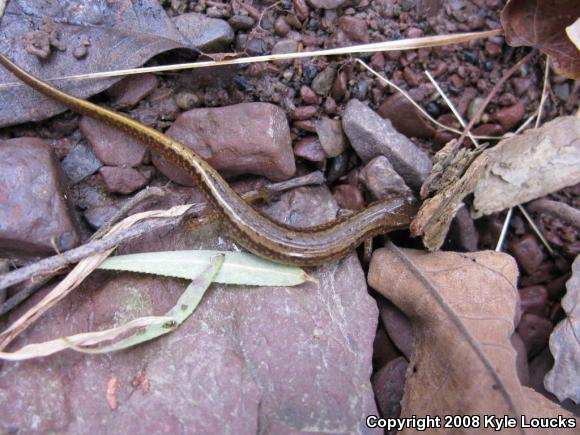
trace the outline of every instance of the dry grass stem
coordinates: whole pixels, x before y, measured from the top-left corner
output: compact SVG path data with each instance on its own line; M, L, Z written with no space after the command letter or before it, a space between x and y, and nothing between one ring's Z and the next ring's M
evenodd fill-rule
M449 35L440 35L383 42L307 52L300 52L248 57L221 60L217 61L207 61L127 69L58 77L49 79L44 78L45 81L79 80L99 78L105 78L138 74L163 72L230 65L246 64L282 60L290 60L315 57L358 54L400 50L408 50L449 45L487 38L502 34L502 29ZM22 86L21 82L11 82L0 85L0 89L9 87Z

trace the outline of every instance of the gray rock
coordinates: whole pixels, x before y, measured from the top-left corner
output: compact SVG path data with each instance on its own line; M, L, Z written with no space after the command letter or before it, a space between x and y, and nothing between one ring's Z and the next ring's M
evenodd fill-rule
M282 39L275 44L272 49L272 54L276 55L277 54L282 54L293 53L298 51L298 46L299 46L298 42L292 39ZM292 62L292 60L277 60L273 62L278 65L284 65L288 64Z
M346 150L347 146L346 138L342 129L341 121L323 117L317 121L316 120L315 126L321 145L328 157L335 157L341 154Z
M73 184L77 183L96 172L102 166L102 162L95 156L91 146L84 142L79 142L73 147L62 161L61 166L69 181Z
M0 254L4 252L9 255L28 256L47 255L55 252L55 250L63 251L73 248L80 240L76 222L70 212L65 193L64 177L59 164L48 143L38 138L24 137L0 141Z
M192 46L204 52L210 53L223 51L233 42L235 34L233 30L227 22L221 19L209 18L203 14L193 13L186 13L173 18L173 21L179 32L190 42Z
M248 30L253 27L255 22L253 18L249 16L239 15L233 15L228 21L233 28L237 30Z
M328 66L322 71L316 75L312 82L311 87L314 91L320 95L327 95L330 91L334 82L336 75L336 69L332 66Z
M289 288L272 288L213 285L193 315L173 333L132 349L103 355L87 355L69 351L37 361L4 364L0 373L0 429L16 428L23 433L119 433L119 428L128 433L207 433L264 434L297 433L305 430L329 433L369 434L364 422L365 415L378 414L370 381L372 348L378 317L376 302L368 295L364 272L354 254L343 260L307 272L320 281ZM182 280L135 274L99 272L50 311L13 344L18 349L27 339L37 342L86 330L101 330L139 316L164 313L173 305L187 284ZM313 225L335 217L336 207L328 188L302 188L288 193L266 210L278 219L291 224ZM156 250L211 248L227 249L233 246L224 240L222 228L209 226L193 234L185 228L150 234L122 248L121 253Z
M390 121L382 118L371 109L354 98L347 104L342 121L343 128L352 146L364 163L380 155L386 156L396 171L411 188L418 190L424 180L430 172L432 164L430 158L412 142L393 127Z
M400 196L405 196L412 195L411 189L407 186L402 178L394 169L387 158L381 155L371 160L362 170L360 174L360 178L362 182L372 195L373 199L378 200L386 198L393 195Z

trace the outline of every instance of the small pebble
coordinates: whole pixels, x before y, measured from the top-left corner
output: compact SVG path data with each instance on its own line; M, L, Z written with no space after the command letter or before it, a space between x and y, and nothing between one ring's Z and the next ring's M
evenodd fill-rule
M195 94L191 92L183 91L175 94L175 102L179 109L183 111L189 110L200 105L201 101L199 97Z
M493 113L490 117L490 119L499 123L505 131L508 131L517 125L521 121L525 114L525 107L522 101L515 104L515 105L501 109Z
M519 290L521 308L522 314L531 313L543 317L548 313L546 313L548 298L548 292L545 286L538 285L523 288Z
M283 16L278 16L274 23L274 29L275 31L278 36L284 37L290 32L291 28L287 21L286 20Z
M534 314L529 313L523 315L517 328L517 331L524 343L527 351L528 359L532 358L543 350L547 346L550 334L551 334L553 327L552 323L548 320Z
M545 258L540 244L535 236L528 234L520 239L510 242L510 249L523 271L530 275L536 271Z
M75 47L75 49L73 51L73 55L76 59L80 60L85 58L88 54L88 49L86 46L82 45Z
M309 136L302 139L295 145L294 150L294 155L301 158L314 162L323 162L327 157L324 151L321 146L320 142L317 136Z
M253 18L249 16L239 15L233 15L228 21L231 26L236 30L248 30L252 28L255 22Z
M303 85L300 89L300 96L304 102L304 103L312 105L316 105L320 104L320 98L309 86Z
M336 74L336 68L332 66L328 66L316 76L312 82L311 87L314 91L320 95L327 95L330 91L333 86L335 80Z
M316 114L318 110L318 106L300 106L295 109L291 112L290 117L295 120L304 120L308 119L312 117Z

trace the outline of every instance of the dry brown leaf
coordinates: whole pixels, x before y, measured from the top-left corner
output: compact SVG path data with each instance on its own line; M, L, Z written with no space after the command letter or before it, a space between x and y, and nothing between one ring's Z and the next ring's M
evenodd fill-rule
M567 292L562 301L562 307L567 315L555 328L550 337L550 349L554 357L554 366L546 375L544 382L545 388L556 396L561 402L570 397L575 403L580 404L580 282L580 256L577 256L572 266L572 276L567 283Z
M440 153L448 148L453 149L453 142L450 142L436 157L432 172L421 189L421 195L425 196L432 191L436 191L435 196L424 201L417 215L410 225L411 235L416 236L422 236L424 246L431 251L435 251L442 246L452 221L462 204L463 199L473 191L489 162L489 156L484 153L474 159L475 153L462 149L455 153L456 159L448 159ZM442 161L438 162L439 157Z
M503 140L492 149L485 152L492 160L489 171L480 180L475 189L474 209L476 217L498 211L524 203L580 182L580 118L571 116L557 118L536 129L531 129L522 134Z
M467 254L448 252L427 253L413 250L401 250L390 243L388 248L375 251L370 266L368 283L390 300L409 317L413 325L415 340L415 350L409 365L400 417L425 416L441 416L443 426L443 415L480 415L480 424L475 433L492 433L494 428L484 426L484 415L515 417L520 434L528 431L520 426L523 415L528 422L534 417L574 419L572 415L536 392L521 385L516 372L516 354L510 342L517 319L518 297L516 285L518 271L514 259L506 254L487 251ZM437 433L474 433L474 429L446 429L442 426ZM551 429L551 434L558 433L557 429Z
M507 43L512 46L530 46L535 47L552 57L555 69L560 74L569 78L576 79L580 78L580 53L567 36L565 32L566 27L572 24L580 15L580 1L576 0L510 0L504 8L501 14L501 22L505 32Z
M26 70L39 77L54 78L64 74L75 75L93 72L132 68L143 65L147 60L161 52L186 46L186 42L174 26L157 0L103 2L99 0L79 0L72 2L63 2L59 0L22 0L9 2L0 25L0 51ZM0 127L31 121L38 121L64 111L65 107L25 86L0 89ZM42 60L26 51L25 42L27 35L36 34L46 20L50 21L64 51L48 49L49 60ZM57 86L81 98L87 98L106 89L120 78L86 81L58 81ZM15 78L4 69L0 67L0 84L13 83ZM75 55L78 49L87 51L85 57L78 59Z

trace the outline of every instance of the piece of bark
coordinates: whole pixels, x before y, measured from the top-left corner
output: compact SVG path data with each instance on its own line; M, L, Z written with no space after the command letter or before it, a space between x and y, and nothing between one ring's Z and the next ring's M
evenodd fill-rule
M474 206L475 212L474 217L493 213L546 195L553 192L580 182L580 118L572 116L555 118L540 128L528 130L522 134L505 139L493 148L484 152L492 161L489 170L477 184L475 191Z

